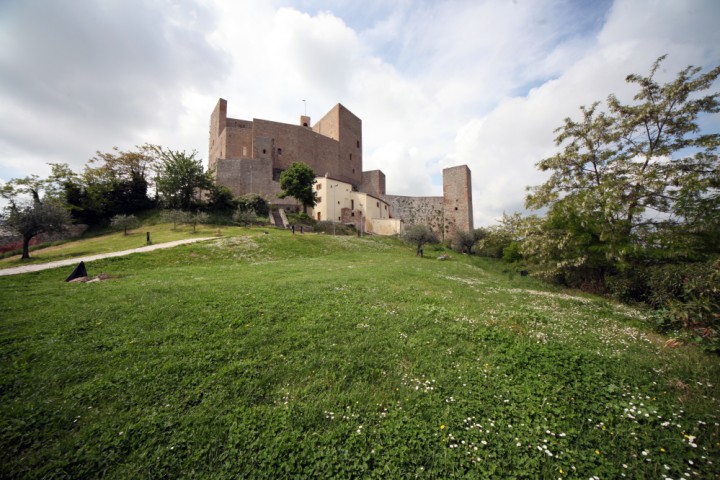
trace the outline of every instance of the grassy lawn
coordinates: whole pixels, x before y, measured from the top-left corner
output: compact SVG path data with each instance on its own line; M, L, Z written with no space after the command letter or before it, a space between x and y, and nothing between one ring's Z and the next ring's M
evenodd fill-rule
M393 239L295 235L279 230L225 229L216 241L89 263L89 274L107 273L110 280L84 284L64 284L67 268L0 278L0 477L111 478L455 477L496 478L720 478L720 361L691 347L665 348L665 340L644 328L644 313L591 296L555 289L529 278L503 272L503 264L451 253L449 261L440 261L429 247L423 260ZM107 240L123 250L125 240L120 234ZM37 251L37 258L55 259L52 253ZM100 247L78 243L76 252ZM213 236L215 228L196 232L198 236Z
M219 228L211 225L198 225L194 232L192 226L180 225L173 229L171 224L159 224L146 226L132 230L126 236L121 232L73 241L30 252L30 260L20 261L20 254L0 260L0 269L32 264L44 263L64 259L131 249L146 246L146 233L150 232L152 244L164 243L188 238L236 235L245 233L245 228L223 226Z

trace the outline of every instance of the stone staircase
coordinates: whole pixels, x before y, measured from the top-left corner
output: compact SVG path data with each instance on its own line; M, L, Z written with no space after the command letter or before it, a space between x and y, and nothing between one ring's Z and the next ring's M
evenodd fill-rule
M287 228L288 226L287 217L286 219L285 213L283 209L279 209L270 211L270 220L272 224L279 228Z

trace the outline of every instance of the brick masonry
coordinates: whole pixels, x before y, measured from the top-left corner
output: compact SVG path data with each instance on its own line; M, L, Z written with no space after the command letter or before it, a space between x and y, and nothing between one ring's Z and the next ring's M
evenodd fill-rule
M443 197L417 197L386 195L384 173L379 170L363 172L362 121L341 104L337 104L312 127L308 116L301 116L298 126L260 119L246 120L227 118L227 100L219 99L210 117L208 167L214 171L216 183L227 187L236 195L255 193L262 195L272 204L288 207L297 205L293 199L279 200L276 195L280 192L279 175L294 162L304 162L312 168L317 176L327 176L351 184L353 189L385 199L390 205L392 218L402 218L406 225L425 224L447 235L453 235L457 229L468 230L473 229L471 181L470 170L465 165L443 170Z

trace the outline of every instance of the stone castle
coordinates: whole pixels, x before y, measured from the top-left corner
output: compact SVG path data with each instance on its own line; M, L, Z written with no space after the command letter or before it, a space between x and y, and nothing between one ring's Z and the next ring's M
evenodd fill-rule
M336 105L312 127L309 116L301 116L299 124L295 125L259 119L243 120L227 117L227 101L220 98L211 115L210 122L208 163L215 176L216 183L228 187L235 196L253 193L261 195L279 209L296 210L298 204L289 198L281 200L276 196L281 190L279 182L280 174L294 162L303 162L310 166L317 176L316 186L319 202L309 213L318 220L331 220L354 224L367 232L382 234L400 233L408 225L425 224L450 237L458 230L471 231L473 226L471 171L464 165L443 169L443 197L418 197L390 195L385 192L385 176L381 170L363 171L362 121L340 103Z

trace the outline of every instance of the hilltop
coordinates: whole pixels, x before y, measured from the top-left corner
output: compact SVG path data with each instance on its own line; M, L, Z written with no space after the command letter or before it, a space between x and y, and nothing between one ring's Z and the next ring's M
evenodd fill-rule
M281 230L235 229L212 241L89 263L89 275L106 274L107 280L89 284L64 284L67 268L0 278L2 411L1 470L7 477L264 477L450 477L635 478L717 478L720 435L718 359L689 346L670 348L667 339L651 333L649 313L575 291L561 290L511 272L503 263L428 248L424 260L395 239L294 235Z

